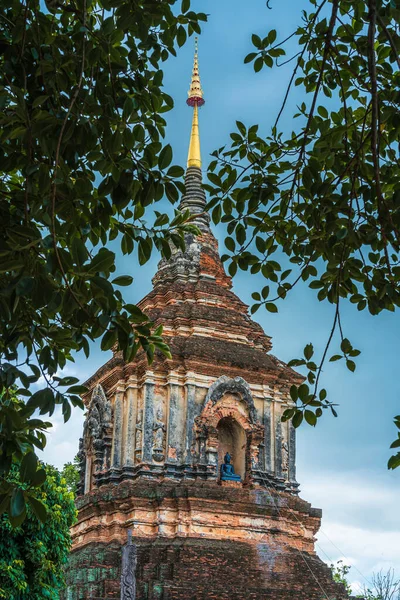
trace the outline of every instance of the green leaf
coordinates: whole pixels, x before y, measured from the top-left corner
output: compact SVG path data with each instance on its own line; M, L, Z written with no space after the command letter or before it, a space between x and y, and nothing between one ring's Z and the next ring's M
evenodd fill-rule
M388 462L388 469L395 469L399 467L400 467L400 452L390 458Z
M319 106L318 108L318 112L321 117L325 119L329 118L328 117L328 113L327 109L323 106Z
M252 61L257 57L258 53L253 52L251 53L250 53L245 57L244 62L246 64Z
M162 150L160 153L158 161L158 165L161 170L165 169L169 166L172 161L173 155L172 148L170 144L167 144Z
M173 178L181 178L184 174L184 170L182 167L178 166L175 165L170 167L167 172L167 176Z
M42 469L37 470L34 476L31 481L32 485L36 487L40 487L46 480L46 473L45 469L41 468Z
M27 402L27 406L34 408L43 408L51 404L54 400L54 394L50 388L46 388L38 391L31 396Z
M277 31L274 29L272 29L268 34L267 38L268 40L268 44L273 44L277 37Z
M293 416L292 423L295 428L298 428L301 424L303 420L303 413L300 411L299 411Z
M85 263L88 257L88 252L84 243L81 238L74 237L72 241L72 254L74 262L80 267Z
M150 245L146 239L141 238L139 241L138 247L139 263L141 265L145 264L149 259L151 255L151 249Z
M255 72L259 72L262 68L264 64L264 60L263 57L258 57L254 62L254 70Z
M29 451L23 458L21 462L20 471L20 477L23 482L27 482L31 481L35 474L36 473L38 460L37 457L33 451Z
M253 45L257 47L257 48L261 48L262 44L261 38L258 35L254 34L253 34L251 38L252 40Z
M120 276L112 280L112 284L120 286L127 286L131 285L133 281L133 277L131 276Z
M101 248L96 256L92 260L89 265L89 273L104 272L109 272L110 268L114 265L115 258L115 254L109 250L105 248Z
M47 510L44 504L40 501L33 497L34 496L29 495L28 497L28 501L36 517L44 524L47 520L48 516Z
M65 393L70 394L83 394L87 392L88 392L88 388L86 386L82 385L73 385L67 389Z
M181 47L185 44L187 37L186 31L182 25L180 25L177 30L177 42L179 47Z
M265 304L265 306L266 310L272 313L277 313L278 311L278 310L277 306L273 303L269 303L271 302Z
M236 245L234 240L230 237L226 237L225 240L225 245L228 250L234 253Z
M111 349L113 345L117 342L118 332L116 329L112 329L108 331L104 334L104 335L101 342L101 349L104 351Z
M26 127L20 126L12 130L11 134L9 135L9 139L11 140L24 136L27 130Z
M309 388L307 384L301 384L298 389L298 393L299 397L302 401L302 402L306 402L308 400L309 392Z
M297 410L293 408L291 409L286 409L283 413L281 419L282 422L285 422L291 419L294 415L296 411Z
M15 487L11 495L10 504L10 518L14 519L20 517L24 513L25 509L25 501L23 492L21 488Z
M305 410L304 415L306 421L309 425L314 426L315 426L317 422L317 418L314 412L313 412L309 410Z
M48 95L41 95L43 96L39 96L33 101L32 106L33 109L45 103L49 97Z
M347 338L344 338L341 343L341 345L340 347L343 352L346 353L350 352L352 350L352 346L350 342Z
M190 0L182 0L181 7L181 11L182 13L186 13L190 8Z
M331 361L329 362L334 362L343 358L343 356L341 355L333 355L329 360Z
M304 355L307 360L310 360L313 355L314 351L313 349L313 345L310 343L311 344L307 344L304 349Z

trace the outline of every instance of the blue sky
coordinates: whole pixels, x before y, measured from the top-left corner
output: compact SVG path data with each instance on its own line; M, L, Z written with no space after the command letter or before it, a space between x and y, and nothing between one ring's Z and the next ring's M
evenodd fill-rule
M396 435L391 417L399 413L398 344L400 328L399 314L388 313L373 317L344 304L342 315L345 332L355 346L362 351L355 374L351 374L340 362L329 365L325 370L323 383L333 400L339 403L339 418L326 415L315 429L305 426L299 430L297 467L302 497L323 510L322 530L318 535L318 552L325 561L341 559L353 566L350 575L355 589L380 568L394 567L400 577L400 548L398 542L400 531L397 506L400 489L400 471L388 472L386 468L390 443ZM301 10L310 7L306 0L271 0L269 11L264 0L241 2L237 0L192 0L192 8L210 14L199 41L200 71L206 102L200 113L200 125L203 161L206 169L211 151L229 142L229 133L234 130L236 118L249 126L258 122L262 134L268 135L283 98L292 67L266 69L255 75L251 65L243 65L243 57L252 50L251 33L264 37L271 28L277 29L279 39L283 39L300 24ZM297 287L279 307L278 315L259 311L255 318L273 339L273 353L285 362L300 355L305 344L312 341L317 351L323 349L333 318L333 306L318 302L312 290ZM185 105L193 58L193 47L190 41L165 67L165 88L175 101L175 109L168 114L167 140L174 148L174 163L185 165L192 111ZM55 429L45 453L45 460L60 466L75 455L82 425L82 414L76 410L71 420L65 427L58 415L55 419ZM158 257L154 256L144 269L137 267L135 256L119 256L119 271L134 276L134 284L125 292L128 300L137 301L151 289L151 278L155 273ZM84 380L109 358L108 353L102 353L96 345L89 360L79 359L67 369ZM234 290L246 303L251 304L251 292L261 288L262 280L247 273L239 273L234 279ZM296 104L304 99L297 87L282 122L285 128L292 128L291 117ZM219 240L224 239L224 228L214 229Z

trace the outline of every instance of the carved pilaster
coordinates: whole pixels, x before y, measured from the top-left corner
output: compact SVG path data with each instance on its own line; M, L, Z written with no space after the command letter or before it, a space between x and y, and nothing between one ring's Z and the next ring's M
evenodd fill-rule
M271 474L273 469L272 468L272 442L271 419L271 400L267 398L264 402L264 417L263 421L264 425L264 468L267 474Z
M114 434L113 438L112 459L112 469L119 469L122 465L122 443L123 421L123 392L117 392L114 405Z
M153 382L147 381L144 387L144 407L143 430L143 448L142 461L146 463L152 463L153 430L154 412L154 393L155 385Z
M193 427L196 415L196 407L195 402L196 386L193 384L186 384L186 397L187 409L186 413L185 440L185 464L192 467L193 461L192 449L193 445Z
M125 415L123 448L124 466L129 467L133 467L134 463L135 435L136 407L136 397L137 393L135 388L128 387L125 398L125 404L126 404L124 413Z
M121 586L121 600L136 600L136 576L137 554L137 548L132 542L132 531L128 529L128 541L122 550L122 563Z

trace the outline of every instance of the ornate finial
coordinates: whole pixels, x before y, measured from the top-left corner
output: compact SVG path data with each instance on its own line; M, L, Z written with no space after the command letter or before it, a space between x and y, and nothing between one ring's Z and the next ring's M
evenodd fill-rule
M188 94L187 104L194 108L190 141L187 165L189 167L196 167L201 168L201 162L200 143L198 117L198 107L204 105L203 92L201 87L198 63L198 41L196 36L195 41L195 48L194 61L191 82Z
M197 38L195 38L195 48L194 63L191 83L188 95L187 104L193 108L193 116L188 157L185 181L186 191L180 202L179 209L183 211L188 210L196 217L193 223L200 227L203 232L210 232L209 226L210 218L206 210L206 199L205 192L202 186L201 158L198 113L198 107L204 105L203 93L200 82L198 63L198 53Z
M205 101L203 98L203 91L201 87L199 72L198 59L198 39L196 36L195 41L195 49L193 69L191 82L188 94L187 104L192 107L204 105Z

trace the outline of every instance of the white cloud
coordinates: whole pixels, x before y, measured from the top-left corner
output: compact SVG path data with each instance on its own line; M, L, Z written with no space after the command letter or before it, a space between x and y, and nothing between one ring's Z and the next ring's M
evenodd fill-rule
M317 534L317 542L316 549L321 558L327 563L340 561L352 567L349 576L355 592L359 592L363 585L367 585L373 572L393 568L400 576L400 525L398 521L398 501L400 489L400 482L389 473L377 472L365 471L327 473L309 472L302 476L304 483L301 496L316 506L323 508L322 528Z
M78 408L73 408L71 416L68 422L64 424L61 407L57 407L56 411L50 419L45 418L53 423L53 427L49 431L47 435L47 444L41 456L44 462L51 464L61 469L66 462L71 462L78 451L79 438L81 437L83 428L83 416L84 412Z

